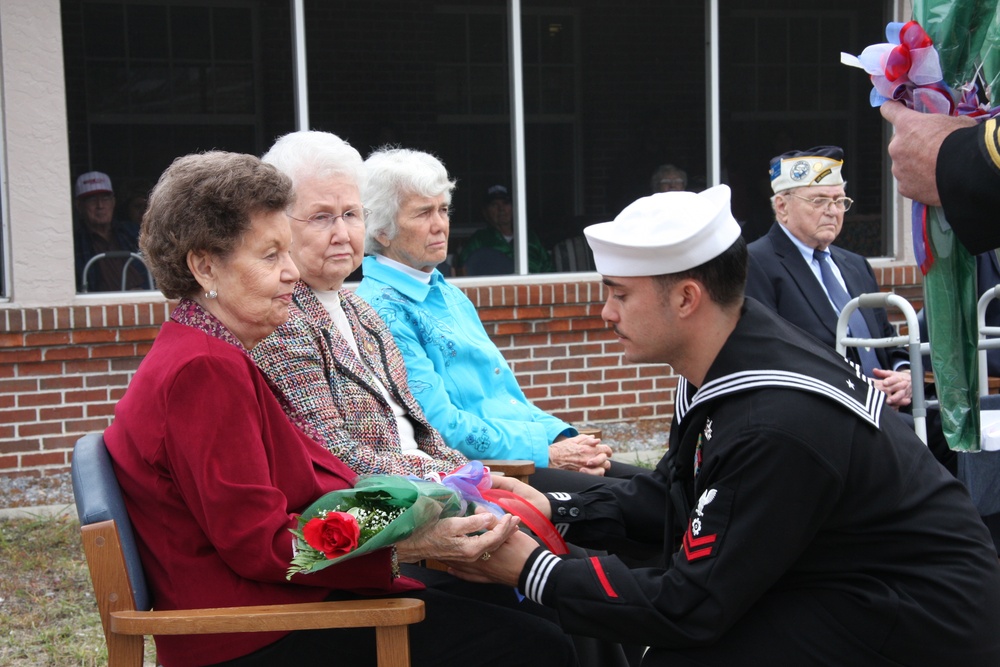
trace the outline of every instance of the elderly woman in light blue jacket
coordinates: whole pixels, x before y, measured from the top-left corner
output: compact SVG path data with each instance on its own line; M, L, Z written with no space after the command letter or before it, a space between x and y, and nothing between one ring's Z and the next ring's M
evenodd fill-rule
M366 161L366 175L361 188L362 199L371 211L366 228L366 258L362 264L364 277L356 293L384 319L404 356L410 388L431 424L442 434L445 443L471 458L531 459L537 467L531 484L541 490L576 491L606 481L616 482L641 472L640 468L612 461L610 448L529 402L499 350L489 338L472 303L435 268L447 255L451 195L454 185L441 161L427 153L399 148L378 149Z

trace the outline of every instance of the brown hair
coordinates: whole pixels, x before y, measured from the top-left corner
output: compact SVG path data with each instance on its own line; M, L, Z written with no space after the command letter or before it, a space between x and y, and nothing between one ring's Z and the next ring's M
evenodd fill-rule
M700 265L682 272L654 276L664 290L682 279L694 279L703 284L712 301L724 308L742 304L747 279L748 251L745 239L740 235L730 247L718 256Z
M144 216L139 245L159 289L168 298L189 297L202 289L186 265L189 251L205 251L225 258L236 248L250 228L252 215L287 209L292 200L291 180L272 166L251 155L214 151L179 157L163 173L150 195L148 208Z

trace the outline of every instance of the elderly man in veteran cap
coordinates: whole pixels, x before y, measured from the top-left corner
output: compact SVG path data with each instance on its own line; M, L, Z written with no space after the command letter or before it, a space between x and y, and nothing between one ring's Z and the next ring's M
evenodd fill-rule
M836 348L836 327L841 310L850 298L880 290L872 269L864 257L832 245L841 231L845 214L853 202L845 193L846 183L842 177L843 151L836 146L822 146L803 151L792 151L771 159L772 206L776 220L767 234L749 245L749 269L746 293L830 346ZM906 348L851 348L847 353L886 394L888 404L896 409L909 404L913 393ZM896 335L883 308L857 310L850 322L850 335L863 338L886 337Z
M844 216L854 202L845 195L846 182L842 176L843 150L835 146L821 146L802 151L791 151L773 158L770 163L771 201L776 220L766 235L749 244L749 263L746 293L832 348L836 348L836 330L840 312L852 297L880 291L872 267L864 257L833 245L843 226ZM913 420L909 413L912 393L908 351L902 347L878 348L851 347L846 350L849 356L886 396L887 404L896 410L903 409L903 418L912 428ZM860 338L880 338L897 335L884 309L859 309L854 311L849 322L849 335ZM957 469L956 455L948 447L943 435L938 410L930 410L927 421L928 443L938 460L954 474Z
M577 559L556 556L517 532L487 560L452 566L461 577L516 585L528 597L556 610L566 631L648 645L642 666L727 665L994 666L1000 664L1000 563L963 485L945 471L856 366L744 294L748 251L729 207L729 188L720 185L700 193L657 193L631 204L615 220L585 229L608 294L602 317L613 325L630 363L669 363L680 376L668 452L655 469L624 484L572 494L543 494L511 479L498 478L495 484L524 496L576 544L599 545L610 536L665 545L668 558L662 567L629 569L614 555Z

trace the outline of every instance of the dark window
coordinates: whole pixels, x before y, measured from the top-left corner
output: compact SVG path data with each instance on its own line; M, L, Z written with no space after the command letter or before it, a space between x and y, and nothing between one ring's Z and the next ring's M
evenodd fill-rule
M511 187L510 78L508 55L507 13L501 5L490 7L439 8L436 23L436 82L437 133L441 156L453 175L460 176L460 186L455 195L456 214L452 224L452 250L457 250L465 238L484 224L480 213L485 190L496 183ZM540 11L525 5L522 16L523 82L525 125L527 219L529 228L549 248L559 241L576 233L572 223L580 212L576 196L580 145L578 141L579 110L578 81L579 72L576 10Z
M125 192L142 185L148 188L176 157L193 152L216 149L260 154L275 135L292 129L291 55L288 3L284 0L239 0L223 2L164 1L154 3L137 1L99 2L63 0L62 5L70 152L73 179L87 171L103 171L110 176L116 192L116 218L124 221L128 204ZM271 32L262 36L260 26L266 24Z
M845 151L845 178L848 182L848 194L857 202L847 215L837 245L871 257L889 253L889 226L886 222L882 193L884 164L880 114L868 105L868 78L860 71L840 64L840 52L859 53L866 45L883 41L884 15L867 0L846 0L829 9L804 8L797 3L755 0L742 3L721 3L720 28L722 160L724 179L732 186L734 214L744 227L744 234L750 241L764 234L773 222L768 164L771 158L789 150L802 150L818 145L840 145Z

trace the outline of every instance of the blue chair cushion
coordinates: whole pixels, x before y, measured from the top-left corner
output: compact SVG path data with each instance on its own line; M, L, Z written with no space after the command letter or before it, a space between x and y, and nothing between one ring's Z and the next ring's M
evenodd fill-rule
M131 524L111 461L101 433L91 433L80 438L74 447L71 470L72 485L79 519L82 526L109 520L115 521L124 554L136 610L148 610L152 606Z

